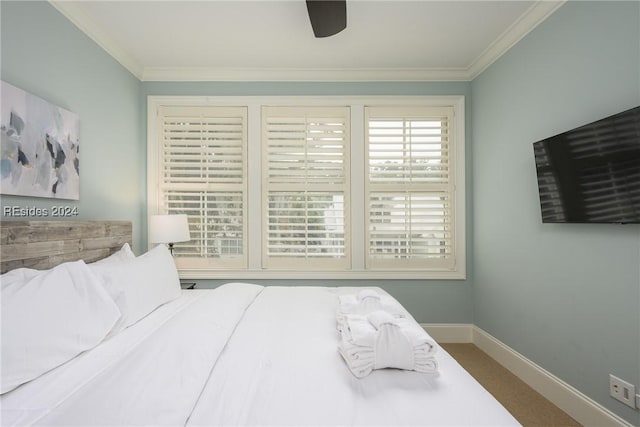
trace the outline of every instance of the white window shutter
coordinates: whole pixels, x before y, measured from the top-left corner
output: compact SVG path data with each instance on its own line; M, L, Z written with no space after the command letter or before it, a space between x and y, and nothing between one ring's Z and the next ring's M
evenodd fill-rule
M247 268L246 241L247 177L246 157L247 135L247 109L243 107L212 107L164 106L159 109L159 131L161 147L159 158L159 213L188 215L192 241L176 244L174 252L180 266L187 268Z
M304 269L315 270L327 268L340 270L348 268L350 259L348 206L349 200L349 146L350 128L349 107L262 107L263 191L263 267L269 269Z
M365 183L368 203L366 256L367 268L388 270L427 269L451 270L455 267L454 208L454 159L452 147L452 127L453 109L434 107L384 107L365 107L365 140L368 171Z

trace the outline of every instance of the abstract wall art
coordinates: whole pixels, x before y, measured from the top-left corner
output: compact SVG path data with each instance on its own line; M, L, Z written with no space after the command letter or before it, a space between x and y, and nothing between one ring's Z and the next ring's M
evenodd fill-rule
M1 86L0 155L0 194L79 200L79 119L77 115L2 81Z

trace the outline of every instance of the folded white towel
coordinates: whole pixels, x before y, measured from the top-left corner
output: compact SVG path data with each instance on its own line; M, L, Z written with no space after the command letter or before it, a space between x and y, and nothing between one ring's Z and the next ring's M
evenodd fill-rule
M371 299L375 300L380 301L380 294L376 291L372 289L364 289L360 291L359 291L356 296L358 301L361 302L365 301L367 299Z
M338 296L339 302L338 312L344 314L367 314L377 310L384 310L396 315L406 316L406 312L398 301L390 295L382 294L370 289L365 289L356 294L346 294Z
M371 373L374 369L393 368L429 373L437 371L438 365L434 355L437 349L435 341L412 319L395 317L383 311L377 311L367 316L357 315L345 315L345 326L341 331L341 338L338 349L350 370L356 377L361 378Z

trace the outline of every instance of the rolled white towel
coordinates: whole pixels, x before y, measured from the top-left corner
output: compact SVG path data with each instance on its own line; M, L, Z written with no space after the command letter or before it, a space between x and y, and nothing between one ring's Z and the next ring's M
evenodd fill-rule
M352 374L358 378L362 378L370 374L373 370L386 368L402 368L396 365L395 360L392 365L384 366L384 361L376 359L376 352L374 348L363 346L358 346L343 340L338 347L340 353ZM422 373L434 373L438 371L438 364L437 360L433 355L429 356L421 356L419 349L414 349L414 353L413 366L401 369L412 370Z
M428 373L437 371L438 365L434 356L437 346L435 342L413 319L399 318L383 311L377 311L367 316L357 315L345 315L344 320L344 327L341 331L341 337L338 349L350 370L356 377L361 378L371 373L374 369L395 368Z
M376 330L384 332L378 335L378 341L386 335L395 335L400 332L407 339L415 353L426 356L433 356L437 351L437 343L415 320L404 317L396 317L391 314L384 311L376 311L367 315L367 319ZM387 347L393 347L391 345L382 347L382 352Z
M372 312L367 315L367 319L377 331L380 329L382 325L387 324L394 325L398 325L397 321L397 317L386 311L382 310L377 310Z
M374 312L367 315L367 320L378 330L383 330L385 326L395 326L407 338L414 350L428 356L435 354L437 350L437 343L416 321L411 318L401 317L394 317L387 313Z

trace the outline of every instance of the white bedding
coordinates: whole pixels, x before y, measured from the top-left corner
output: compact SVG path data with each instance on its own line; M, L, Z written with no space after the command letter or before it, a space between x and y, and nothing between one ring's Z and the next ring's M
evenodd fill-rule
M62 366L0 397L3 426L34 425L96 426L163 425L199 426L264 425L491 425L519 425L503 407L442 349L438 349L439 374L422 374L417 372L386 369L375 371L365 378L357 379L351 374L337 350L339 336L336 327L337 293L349 292L348 288L300 287L267 287L245 284L228 284L213 290L186 290L181 297L159 308L139 322Z

